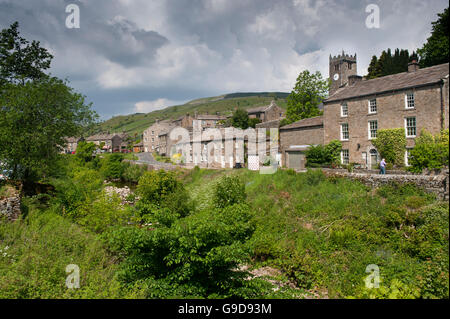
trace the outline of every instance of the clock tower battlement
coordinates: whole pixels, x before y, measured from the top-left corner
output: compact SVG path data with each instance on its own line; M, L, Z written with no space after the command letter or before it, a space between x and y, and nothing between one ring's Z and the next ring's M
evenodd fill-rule
M357 57L356 52L354 56L345 54L342 50L342 55L334 56L330 55L329 62L329 75L331 80L331 84L329 92L330 97L339 88L347 85L349 80L349 76L357 75Z

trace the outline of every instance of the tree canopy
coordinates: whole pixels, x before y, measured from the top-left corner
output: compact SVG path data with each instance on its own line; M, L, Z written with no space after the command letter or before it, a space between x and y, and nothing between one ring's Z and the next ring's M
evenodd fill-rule
M449 62L449 20L449 8L446 8L443 13L438 14L439 19L432 23L432 33L422 48L417 51L420 57L420 67L428 67Z
M247 129L249 126L249 117L247 111L246 111L242 109L237 109L233 114L231 121L231 125L236 128Z
M284 125L292 123L305 118L319 116L323 113L319 108L320 103L327 97L329 86L329 82L322 78L321 72L311 73L307 70L301 73L298 77L294 88L287 100L287 106L286 121L283 122Z
M408 50L400 49L396 48L393 55L391 49L384 50L381 54L379 58L375 55L373 56L368 69L368 79L373 79L379 77L400 73L408 71L408 63L414 59L418 60L416 52L413 52L410 56Z
M14 23L9 29L2 30L0 36L0 160L6 168L12 171L11 178L27 181L37 178L48 172L66 142L65 137L77 136L82 133L82 129L93 122L97 114L91 110L91 105L85 104L85 97L77 93L66 84L68 83L43 72L49 68L52 57L45 48L41 48L39 42L33 41L31 45L18 34L18 23Z
M20 36L18 30L19 26L18 22L14 22L8 29L1 30L0 35L0 85L7 83L20 83L24 84L27 80L36 80L41 78L47 76L43 71L50 68L51 61L53 57L46 49L41 47L39 41L34 41L30 42Z

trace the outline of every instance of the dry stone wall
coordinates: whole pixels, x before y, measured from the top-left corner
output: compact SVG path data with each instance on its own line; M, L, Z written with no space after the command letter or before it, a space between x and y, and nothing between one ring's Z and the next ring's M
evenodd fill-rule
M9 221L16 221L14 220L20 219L19 218L21 214L21 199L20 192L19 190L12 196L11 196L5 198L1 198L0 196L0 217L5 217Z
M438 199L448 201L449 199L449 171L445 170L438 175L391 175L389 174L385 175L373 174L351 173L340 171L324 170L324 173L328 176L343 177L359 181L365 185L373 188L377 188L384 185L388 185L392 183L405 184L414 184L428 192L436 194Z

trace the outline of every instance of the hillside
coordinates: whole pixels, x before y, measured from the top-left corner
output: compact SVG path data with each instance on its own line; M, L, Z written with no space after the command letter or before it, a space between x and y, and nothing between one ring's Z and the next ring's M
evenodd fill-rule
M276 97L276 102L281 108L286 109L286 98L289 93L272 93L265 92L261 93L236 93L214 97L197 99L186 103L187 104L168 107L164 109L145 114L141 113L119 116L114 117L106 121L99 123L95 128L88 132L90 134L100 132L126 132L132 136L136 134L139 135L147 128L154 123L156 119L162 120L167 119L174 119L182 116L187 113L192 114L196 112L199 114L214 114L218 113L222 115L230 115L233 109L237 107L247 109L267 105Z

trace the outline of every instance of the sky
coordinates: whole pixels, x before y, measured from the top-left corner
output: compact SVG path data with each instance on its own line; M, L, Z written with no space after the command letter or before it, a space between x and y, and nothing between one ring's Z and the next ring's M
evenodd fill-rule
M103 120L122 114L145 113L186 102L193 99L237 92L291 91L300 72L305 70L321 72L323 77L328 78L329 56L341 53L357 54L358 74L365 75L372 56L378 55L387 48L415 50L423 46L431 31L431 23L449 4L444 0L267 0L0 0L0 29L7 28L15 21L19 22L21 35L30 40L37 40L54 55L50 71L52 75L67 79L72 87L86 96ZM73 3L79 7L79 28L68 28L65 23L72 11L66 12L66 7ZM366 20L373 12L365 12L370 3L379 7L379 28L367 28Z

